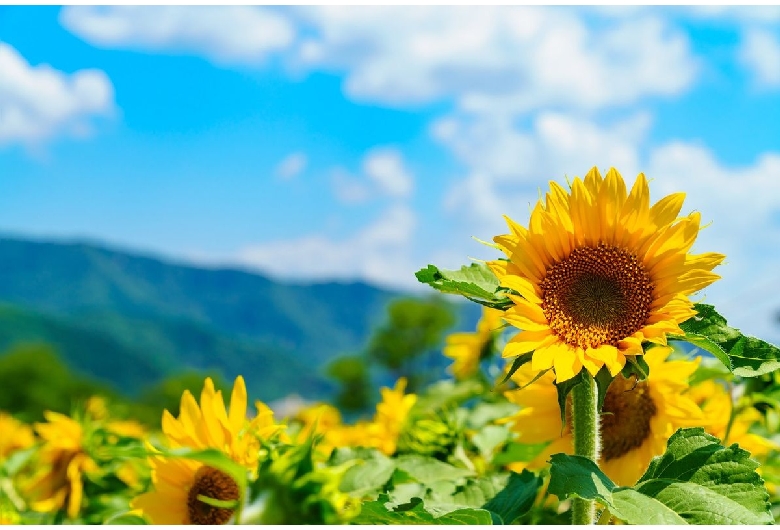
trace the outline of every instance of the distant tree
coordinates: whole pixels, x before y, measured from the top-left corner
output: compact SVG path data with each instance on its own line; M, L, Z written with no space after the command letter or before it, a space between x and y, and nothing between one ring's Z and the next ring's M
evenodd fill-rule
M43 412L47 410L69 414L74 404L95 395L102 395L112 400L117 399L117 394L105 386L74 374L61 362L53 348L46 343L17 345L0 357L0 410L5 410L28 422L44 420Z
M409 298L398 299L388 306L388 319L374 334L370 340L367 351L368 358L390 370L396 378L404 377L408 379L408 391L413 392L426 383L431 375L424 359L441 346L445 331L455 324L455 316L450 304L439 297L425 299Z
M335 399L335 404L341 409L348 412L361 412L366 410L371 401L370 374L364 358L359 355L337 357L326 366L326 374L338 383L339 389Z

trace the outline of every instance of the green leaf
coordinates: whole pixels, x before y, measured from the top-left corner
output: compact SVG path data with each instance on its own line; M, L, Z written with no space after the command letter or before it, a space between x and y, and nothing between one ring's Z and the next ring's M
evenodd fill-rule
M483 305L498 309L504 309L511 307L513 303L500 288L499 281L490 269L483 263L474 263L457 270L443 270L433 265L429 265L415 274L418 280L429 285L440 292L451 294L458 294Z
M567 397L574 387L583 382L583 377L585 377L585 371L581 371L572 378L561 383L555 382L561 419L562 425L562 430L565 426L566 422L565 414Z
M436 517L427 511L421 498L413 498L409 503L398 506L394 509L389 509L386 505L389 498L385 495L380 495L379 500L363 503L360 514L350 522L354 524L375 524L434 525L489 525L494 523L489 511L480 509L469 508L456 510Z
M472 437L472 441L481 455L487 460L491 460L496 449L508 440L509 436L509 427L502 425L487 425L478 432Z
M380 491L383 487L390 480L396 468L395 462L391 459L381 454L377 454L372 457L361 462L348 469L343 476L339 487L340 491L359 497L369 493Z
M619 488L591 461L582 457L559 454L553 455L549 491L562 499L573 496L600 501L618 518L630 524L765 524L773 522L763 481L755 471L759 464L749 458L749 453L735 445L723 447L715 437L705 433L703 428L679 429L669 440L666 453L653 459L648 469L634 488Z
M705 304L695 304L694 307L698 314L679 325L686 335L682 338L673 337L677 340L685 340L711 353L715 356L736 375L743 377L755 377L780 369L780 348L757 338L743 335L739 330L728 326L725 318L716 312L713 306ZM724 352L728 358L727 362L723 357Z
M612 491L616 489L616 485L602 472L594 462L582 456L559 454L554 454L551 458L550 481L548 487L549 492L557 496L562 500L574 495L584 499L598 500L609 507L613 508Z
M523 470L521 474L512 473L505 488L500 492L491 500L482 507L499 516L504 523L510 524L518 517L529 511L533 504L537 494L538 490L542 484L542 479L527 470Z
M451 481L465 477L474 476L475 472L471 470L456 467L431 457L416 455L405 455L398 457L395 461L398 469L402 470L414 479L424 484L427 484L439 481Z
M598 395L597 409L599 412L602 410L608 389L614 378L609 372L606 366L603 366L596 375L594 379L596 380Z
M105 520L102 524L105 525L146 525L148 524L144 518L138 515L128 512L123 512L110 517Z
M500 386L507 382L522 366L526 364L532 360L533 352L529 352L524 354L516 356L508 372L496 386Z
M728 354L724 351L722 347L707 337L706 336L693 333L687 333L683 336L671 335L667 338L672 341L682 341L687 342L701 349L710 353L726 367L730 370L732 369L732 364Z
M626 363L621 372L624 378L628 379L633 376L635 377L638 382L644 381L650 375L650 369L643 355L637 355L632 357L630 356L626 358Z
M495 456L492 462L495 466L501 467L514 462L530 462L544 450L548 443L526 444L515 442L509 442L503 451Z

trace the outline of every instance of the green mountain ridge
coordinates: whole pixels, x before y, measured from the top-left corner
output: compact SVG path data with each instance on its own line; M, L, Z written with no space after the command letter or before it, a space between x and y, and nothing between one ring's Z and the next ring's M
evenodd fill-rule
M359 282L334 282L305 285L279 282L256 273L230 269L205 269L80 242L34 241L0 235L0 347L4 350L17 343L44 341L56 347L70 369L109 383L131 396L137 389L184 368L215 369L230 380L241 373L254 396L267 401L295 392L311 400L328 396L331 387L322 374L322 366L336 355L361 351L373 330L385 317L385 308L392 299L405 295ZM479 316L470 307L464 311L467 326Z

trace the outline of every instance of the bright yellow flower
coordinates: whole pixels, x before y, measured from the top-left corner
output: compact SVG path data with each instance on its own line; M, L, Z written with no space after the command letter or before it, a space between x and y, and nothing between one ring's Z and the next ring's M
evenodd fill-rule
M44 443L39 454L38 466L40 470L35 474L30 484L25 488L33 510L43 512L56 511L67 505L67 516L74 519L80 511L83 499L83 474L97 471L97 466L93 459L86 453L83 445L84 432L81 424L69 417L47 410L44 415L48 423L37 423L34 427Z
M732 411L733 402L731 397L723 386L711 380L707 380L692 387L688 393L689 397L702 407L705 419L704 427L706 431L720 439L724 445L735 443L750 452L753 457L762 457L771 451L780 449L777 444L759 435L748 432L750 427L762 420L761 414L751 406L739 412L734 419L729 430L728 424Z
M12 416L6 413L0 411L0 433L3 433L0 437L0 461L16 451L30 447L35 443L35 439L32 428L26 424L17 420Z
M666 361L672 348L656 346L648 351L645 358L650 368L650 375L646 381L635 383L633 378L627 380L618 374L608 389L601 419L601 432L602 442L600 467L617 485L633 485L643 473L653 457L664 453L668 439L678 428L698 426L704 424L704 415L695 402L684 393L688 388L688 379L698 366L698 361ZM533 444L550 442L548 446L532 462L512 464L512 469L519 470L525 467L535 469L545 466L551 455L558 453L574 453L568 406L566 427L562 429L553 375L549 372L526 388L505 393L508 399L522 407L518 412L504 420L517 435L518 442ZM520 385L528 384L536 374L528 363L512 377Z
M464 379L475 373L478 369L480 361L484 358L485 350L491 343L496 333L503 325L501 318L504 312L483 306L482 316L478 323L476 333L465 332L452 334L447 337L443 353L447 357L454 359L454 364L449 368L457 380Z
M239 376L235 381L228 411L226 408L220 391L216 391L210 378L206 379L199 404L187 390L182 395L179 418L174 418L166 409L162 419L163 431L171 448L218 449L251 472L256 469L260 447L257 437L266 439L281 434L283 426L274 423L272 411L264 403L256 402L258 413L252 421L247 421L247 393L243 378ZM198 495L226 501L239 499L241 493L235 481L224 472L196 461L158 456L152 456L150 461L154 491L138 496L131 504L133 508L139 509L156 524L226 524L233 515L233 509L213 507L199 500Z
M340 415L336 417L337 410L327 406L321 410L321 418L325 418L329 424L327 428L318 427L318 431L324 434L325 438L321 446L327 451L336 447L365 447L376 448L388 455L395 454L399 437L407 421L409 412L416 402L417 398L416 394L404 394L407 383L406 378L400 378L393 389L385 387L381 389L382 400L377 406L374 418L370 421L361 421L353 425L344 425L340 423Z
M717 253L688 254L700 230L700 213L678 217L684 198L683 192L669 195L651 207L647 181L641 173L628 194L621 175L612 167L604 180L594 167L583 180L575 177L569 192L553 181L544 201L539 201L532 212L528 229L507 218L511 234L494 237L494 241L508 258L487 263L504 286L518 293L509 295L515 305L505 312L504 320L522 330L506 344L504 357L513 357L533 351L532 368L537 372L553 367L558 381L568 380L585 368L594 376L605 364L613 376L625 365L627 355L641 355L643 341L666 345L666 334L681 333L679 324L696 314L688 297L720 278L710 271L726 257Z

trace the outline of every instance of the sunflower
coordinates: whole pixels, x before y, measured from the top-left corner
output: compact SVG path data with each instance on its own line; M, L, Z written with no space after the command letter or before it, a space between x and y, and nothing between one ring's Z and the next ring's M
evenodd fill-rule
M698 366L698 361L679 360L667 361L672 348L657 346L646 351L645 358L650 368L650 376L642 383L618 374L609 387L605 398L600 425L602 443L600 467L617 485L633 485L646 469L652 457L663 454L669 437L679 428L697 426L705 423L703 412L685 392L688 388L688 379ZM551 455L558 453L573 454L570 411L566 406L567 423L562 429L553 375L548 371L543 377L523 389L506 392L506 398L522 407L518 412L501 421L510 424L519 442L531 444L548 443L544 450L530 462L514 463L511 468L518 471L526 466L533 469L545 466ZM528 384L536 374L526 363L512 378L520 385Z
M594 376L604 365L614 377L622 368L627 356L642 355L644 341L665 345L667 333L682 334L678 324L697 314L688 296L720 278L710 271L726 257L718 253L688 254L700 230L700 213L677 218L684 199L684 193L671 194L650 207L648 183L641 173L628 194L622 176L612 167L603 180L595 166L583 180L575 177L569 192L553 181L544 201L540 200L532 211L528 230L506 217L511 234L494 237L494 242L509 258L487 263L503 286L515 292L508 295L514 304L504 315L505 321L522 330L508 342L503 353L504 357L513 357L533 351L532 366L536 372L553 367L558 382L572 378L584 368Z
M188 390L182 395L179 418L174 418L167 410L163 413L162 424L163 432L171 448L218 449L251 472L256 471L260 447L258 437L265 439L281 435L283 426L274 423L272 410L262 403L256 402L258 413L252 421L247 421L247 393L243 378L239 376L235 381L228 411L226 408L220 391L216 391L211 378L206 378L199 405ZM234 479L225 472L208 465L191 460L154 455L150 457L154 491L137 496L130 505L135 509L139 509L156 524L225 524L232 518L235 509L212 506L200 500L199 496L225 501L240 501L241 493Z
M79 422L67 416L47 410L44 414L47 423L37 423L34 428L44 443L38 457L39 471L35 474L25 488L27 496L30 500L32 509L41 512L49 512L58 510L67 505L66 514L71 518L75 518L81 509L83 498L83 477L85 473L97 471L98 467L94 460L87 454L84 445L84 429Z
M779 450L780 446L768 439L748 431L751 427L762 420L761 414L754 407L748 407L737 412L729 429L729 424L732 412L733 402L732 398L722 385L712 380L707 380L692 387L688 393L689 397L702 407L707 422L703 425L706 431L720 439L724 445L734 443L749 451L754 458L764 456L772 450Z
M0 412L0 433L3 433L0 437L0 462L12 453L18 450L27 448L32 446L35 442L34 434L32 428L26 424L17 420L12 416L4 412Z
M304 423L303 430L309 433L316 418L318 419L317 431L325 436L320 446L326 453L336 447L366 447L375 448L388 455L395 454L400 435L406 424L410 411L417 399L416 394L404 394L407 383L406 378L400 378L393 389L384 386L381 390L382 401L377 405L374 417L371 421L360 421L351 425L342 424L338 410L328 405L319 405L300 417Z
M455 361L449 369L457 379L464 379L472 375L478 370L480 361L490 352L486 349L491 347L493 339L496 333L503 325L501 319L502 311L483 306L482 316L477 325L476 333L465 332L452 334L447 337L443 353L447 357L451 358Z

